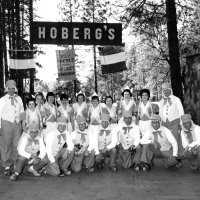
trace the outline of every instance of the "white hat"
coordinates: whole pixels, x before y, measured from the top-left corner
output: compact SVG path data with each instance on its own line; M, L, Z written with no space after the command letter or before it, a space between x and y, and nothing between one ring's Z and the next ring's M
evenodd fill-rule
M15 93L17 91L16 84L17 83L13 80L9 80L6 82L6 86L5 91L8 91L8 88L15 88Z

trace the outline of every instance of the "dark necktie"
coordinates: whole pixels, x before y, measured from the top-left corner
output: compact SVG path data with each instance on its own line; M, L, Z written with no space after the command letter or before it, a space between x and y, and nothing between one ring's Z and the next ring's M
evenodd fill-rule
M123 127L124 132L125 136L128 132L129 134L129 131L134 127L131 126L129 127Z
M66 134L63 133L62 135L62 133L57 136L57 137L59 140L58 144L63 144L61 143L61 139L62 137L65 142L66 140Z
M193 142L193 138L192 135L191 130L187 130L189 131L184 131L187 136L189 143L189 144Z
M102 131L101 129L99 134L101 137L104 133L105 131L107 137L109 135L111 131L109 130L102 129Z
M78 132L81 136L81 141L84 143L86 140L86 135L88 135L82 132Z
M164 104L162 105L166 105L167 103L168 102L170 106L172 105L171 98L169 96L168 98L164 98Z
M39 142L37 139L29 138L28 137L28 141L30 144L34 143L35 145L40 143Z

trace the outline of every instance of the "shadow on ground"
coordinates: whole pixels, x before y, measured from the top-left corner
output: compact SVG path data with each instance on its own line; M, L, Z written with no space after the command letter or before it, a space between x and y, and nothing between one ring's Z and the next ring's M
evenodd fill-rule
M131 169L126 170L121 168L119 168L118 172L114 173L105 168L103 171L96 171L93 173L85 173L84 171L79 173L74 173L70 176L61 178L44 175L40 177L34 177L30 174L27 173L26 167L17 182L11 182L8 177L3 176L3 167L0 168L0 200L90 200L147 200L199 200L200 194L200 172L191 172L188 163L184 160L182 169L165 169L163 168L161 159L156 159L154 168L149 172L135 172Z

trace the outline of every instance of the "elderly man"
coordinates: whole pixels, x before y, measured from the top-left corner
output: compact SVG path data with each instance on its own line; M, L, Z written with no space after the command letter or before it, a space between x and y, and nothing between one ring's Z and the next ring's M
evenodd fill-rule
M159 115L161 116L162 121L162 125L169 129L170 129L178 144L178 154L179 158L183 155L183 151L181 142L180 131L180 118L184 113L183 107L181 102L179 98L173 95L171 85L170 83L164 83L162 86L162 96L163 96L160 102L159 101L160 111ZM181 165L181 161L179 164Z
M67 124L66 123L67 119L63 117L59 117L58 119L57 117L57 128L48 133L45 140L46 144L46 150L47 156L49 161L46 167L46 173L47 173L53 176L58 176L71 175L71 171L68 169L73 159L74 155L74 145L70 134L66 129Z
M98 169L103 169L103 165L104 167L106 157L109 157L110 159L109 168L110 166L111 171L116 172L117 170L117 161L116 159L117 155L117 151L116 147L117 143L117 132L115 132L110 124L110 116L107 114L102 114L101 117L101 124L98 129L95 135L95 138L94 143L96 144L94 147L95 152L96 156L96 164Z
M132 117L132 112L129 110L123 112L123 121L120 123L118 125L115 129L115 130L118 134L118 141L119 145L117 147L119 150L119 154L122 160L122 165L125 169L126 168L134 167L134 170L138 171L140 169L139 166L140 162L141 148L139 144L140 142L140 133L139 128L138 126L134 124Z
M86 172L93 172L94 170L94 156L95 158L94 152L89 153L88 148L90 140L89 132L87 127L86 118L83 116L79 115L76 119L76 121L78 125L78 129L77 129L71 133L73 144L74 142L74 147L75 155L72 161L71 166L72 171L76 172L80 172L82 168L82 166L86 166L85 167Z
M21 135L22 129L21 131L20 114L25 111L24 110L22 99L14 92L17 92L16 83L14 80L8 80L6 83L6 87L5 91L8 93L0 99L0 127L1 143L0 148L1 146L1 158L2 164L5 169L4 174L6 176L10 176L11 172L10 168L13 164L14 165L17 158L17 149L18 143Z
M15 181L16 181L23 170L27 162L29 166L28 171L32 173L33 173L34 176L38 176L42 175L36 171L41 169L47 164L47 160L45 157L46 154L44 142L42 133L40 133L39 129L39 125L34 122L29 125L29 127L27 133L22 134L18 147L18 158L16 162L14 173L11 175L10 180Z
M161 119L159 115L153 114L152 113L151 120L151 128L143 137L140 142L143 146L143 148L140 160L143 165L142 169L145 171L149 170L153 161L154 156L159 156L163 157L163 161L165 168L171 167L177 165L178 161L177 160L178 148L177 143L175 139L170 130L161 125Z
M192 120L191 115L187 114L181 116L182 128L181 134L182 144L184 149L183 153L185 158L190 162L192 171L193 170L196 170L200 168L200 128L198 125L194 124Z

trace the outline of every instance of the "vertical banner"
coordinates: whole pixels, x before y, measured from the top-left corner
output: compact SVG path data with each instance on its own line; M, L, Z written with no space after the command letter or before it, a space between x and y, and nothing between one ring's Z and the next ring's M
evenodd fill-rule
M68 50L56 50L57 63L58 71L58 78L61 80L74 80L76 79L75 66L75 53L74 49L70 49Z

